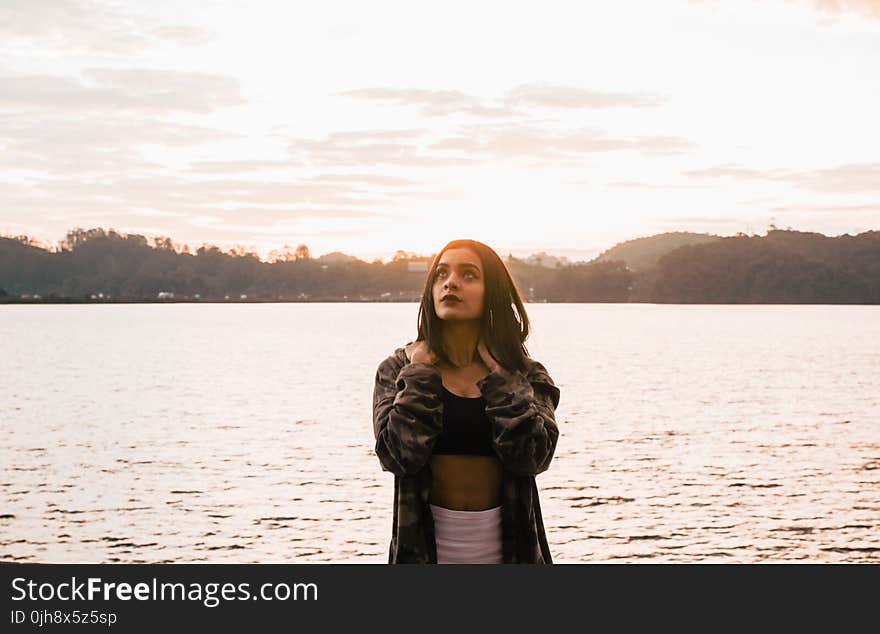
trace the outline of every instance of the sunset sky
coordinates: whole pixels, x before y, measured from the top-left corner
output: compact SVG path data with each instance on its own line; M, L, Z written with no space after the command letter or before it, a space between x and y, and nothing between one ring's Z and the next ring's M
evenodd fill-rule
M765 233L768 224L836 235L880 228L880 0L529 2L293 2L28 0L0 3L0 231L56 243L71 228L111 227L127 233L169 236L180 243L253 246L262 255L285 244L307 244L314 255L340 250L366 259L389 258L398 248L428 254L458 236L479 239L504 254L526 255L541 250L586 260L619 241L666 231Z

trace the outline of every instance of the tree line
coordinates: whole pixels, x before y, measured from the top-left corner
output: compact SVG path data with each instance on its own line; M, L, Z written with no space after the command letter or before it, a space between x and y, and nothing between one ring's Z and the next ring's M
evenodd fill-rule
M27 295L48 299L77 298L111 298L125 300L155 300L160 293L173 294L175 299L241 299L271 301L416 301L421 293L431 258L400 250L390 262L367 262L339 253L313 258L306 245L287 246L270 254L269 261L261 261L257 254L239 247L227 252L209 244L194 250L163 237L152 238L98 228L73 230L55 247L46 246L26 236L0 237L0 299L7 301ZM632 271L624 260L593 260L549 268L510 256L504 259L526 300L542 302L769 303L880 303L880 231L834 237L789 230L771 230L764 236L739 234L700 244L674 245L649 268Z

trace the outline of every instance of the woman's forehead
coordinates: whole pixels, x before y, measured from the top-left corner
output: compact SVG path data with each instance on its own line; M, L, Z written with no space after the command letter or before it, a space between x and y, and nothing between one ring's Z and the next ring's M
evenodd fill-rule
M440 259L437 266L447 265L448 266L461 266L469 264L481 270L480 259L472 250L465 248L454 248L444 252Z

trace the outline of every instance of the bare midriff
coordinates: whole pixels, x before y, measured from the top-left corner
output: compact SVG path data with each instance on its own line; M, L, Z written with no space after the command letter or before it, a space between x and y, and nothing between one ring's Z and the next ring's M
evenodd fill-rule
M453 510L468 511L479 511L497 507L501 504L502 464L498 456L441 454L431 456L432 484L429 500L431 504ZM489 369L482 362L477 361L466 369L453 369L442 363L438 363L444 387L454 394L468 398L480 397L480 392L475 382L489 374Z
M501 493L502 469L500 460L495 456L443 455L431 456L432 483L430 497L431 504L454 510L469 511L479 511L501 506Z

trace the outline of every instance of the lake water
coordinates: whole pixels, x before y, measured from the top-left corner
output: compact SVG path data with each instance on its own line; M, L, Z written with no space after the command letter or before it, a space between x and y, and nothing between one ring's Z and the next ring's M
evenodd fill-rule
M415 337L417 304L175 304L135 305L0 306L0 463L0 560L56 562L386 562L390 536L393 475L382 471L373 451L371 400L375 367L395 349ZM552 467L537 478L551 551L556 562L635 562L880 561L880 306L728 306L624 304L528 304L534 333L527 343L531 355L545 365L563 393L557 415L560 437Z

